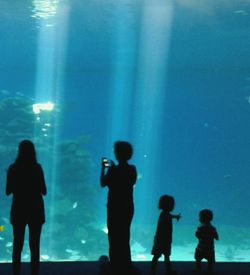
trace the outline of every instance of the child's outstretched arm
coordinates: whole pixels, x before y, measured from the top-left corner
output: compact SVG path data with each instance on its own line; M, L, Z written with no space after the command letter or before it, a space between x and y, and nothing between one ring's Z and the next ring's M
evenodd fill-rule
M172 213L171 217L172 215L172 219L176 219L178 222L182 216L180 215L182 214L174 215Z

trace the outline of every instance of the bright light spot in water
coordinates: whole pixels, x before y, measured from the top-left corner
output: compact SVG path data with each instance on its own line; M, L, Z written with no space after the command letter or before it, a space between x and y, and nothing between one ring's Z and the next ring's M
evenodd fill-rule
M23 255L22 258L22 259L27 260L29 257L29 253L28 255L27 253Z
M247 96L246 99L249 104L250 102L250 96Z
M49 258L49 256L47 255L41 255L42 260L48 260Z
M108 234L108 228L106 227L101 230L106 234Z
M144 176L140 173L138 173L137 178L137 180L141 180L143 177Z
M13 245L13 243L12 242L8 242L6 245L6 247L12 247Z
M57 12L59 1L60 0L33 0L33 5L34 7L32 11L33 11L33 13L32 17L37 18L41 18L46 19L50 17L55 16Z
M53 111L54 107L54 104L52 102L49 102L45 103L41 103L33 104L32 106L33 108L33 112L36 114L40 114L42 110L43 111Z
M146 260L146 256L143 254L137 254L136 257L136 259L141 260Z

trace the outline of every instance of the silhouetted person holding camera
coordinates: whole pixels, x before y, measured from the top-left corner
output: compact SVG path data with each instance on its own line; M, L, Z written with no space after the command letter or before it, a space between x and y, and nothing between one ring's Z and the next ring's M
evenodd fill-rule
M172 270L170 259L171 252L172 234L173 229L172 228L172 220L175 218L178 222L181 217L181 214L176 215L170 214L173 210L175 205L175 201L173 197L168 195L164 195L160 197L158 206L161 211L158 221L156 233L154 239L154 243L153 247L152 252L153 257L151 265L151 275L156 275L156 268L159 258L164 254L164 260L167 274L178 274Z
M113 161L109 160L103 158L102 163L100 182L102 187L108 186L107 219L109 246L109 254L111 266L111 271L115 274L128 274L131 269L130 237L130 227L134 213L133 194L133 187L136 181L137 177L136 167L128 163L128 160L132 158L133 150L131 144L124 141L119 141L114 144L114 152L119 165L115 165Z
M219 237L216 229L213 225L212 227L211 221L213 220L213 212L208 209L204 209L200 211L199 216L200 225L197 229L196 234L195 234L199 241L195 252L196 267L195 271L200 272L201 270L201 263L202 259L206 259L208 262L208 272L213 272L213 265L215 262L214 240L219 240Z
M24 242L25 230L27 224L29 228L29 243L31 254L31 275L37 275L39 272L40 244L40 238L42 226L45 221L45 215L43 197L47 192L42 168L36 159L36 154L34 144L28 140L23 140L19 145L18 155L14 163L10 165L7 174L6 194L8 195L13 194L11 213L11 223L13 227L13 233L14 235L12 259L13 263L13 275L20 275L21 263L21 254Z

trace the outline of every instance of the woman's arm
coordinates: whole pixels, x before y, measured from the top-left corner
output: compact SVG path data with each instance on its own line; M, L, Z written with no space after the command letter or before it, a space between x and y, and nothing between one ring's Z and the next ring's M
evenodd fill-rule
M132 168L133 166L132 175L132 180L133 186L136 182L137 178L137 171L135 166L133 164Z
M101 168L100 183L101 187L105 187L107 184L105 180L105 167L103 163L102 164Z
M40 164L39 167L39 177L40 185L41 191L40 189L41 194L45 195L47 194L47 190L45 182L44 173L42 168Z
M7 196L11 194L12 192L13 194L13 187L14 177L13 172L11 168L9 168L7 172L7 176L6 187L6 194Z

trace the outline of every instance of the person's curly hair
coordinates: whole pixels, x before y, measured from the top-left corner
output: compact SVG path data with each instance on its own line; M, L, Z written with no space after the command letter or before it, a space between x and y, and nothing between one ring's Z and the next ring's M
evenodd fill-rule
M133 154L133 150L132 146L129 142L123 141L117 141L116 143L115 141L114 148L115 154L118 160L119 160L128 161L126 160L132 159L131 158Z

